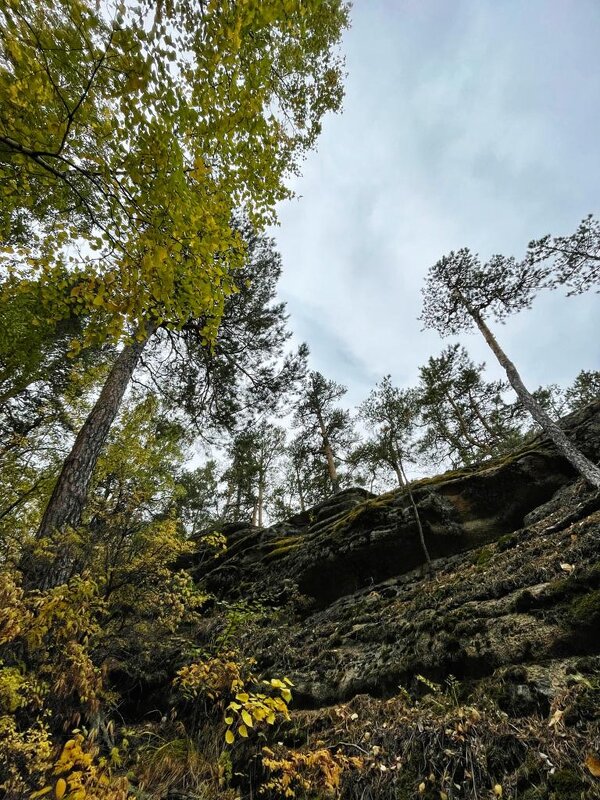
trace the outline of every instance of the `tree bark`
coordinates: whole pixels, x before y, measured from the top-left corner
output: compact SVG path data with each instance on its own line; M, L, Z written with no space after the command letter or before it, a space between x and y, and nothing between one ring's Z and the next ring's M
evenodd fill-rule
M264 495L264 476L261 474L259 477L258 493L257 504L258 508L257 519L257 523L259 528L263 528L263 517Z
M402 474L398 465L395 461L393 464L392 462L392 467L396 475L399 487L401 487L404 485L403 480Z
M302 487L302 483L298 467L297 465L294 465L295 472L298 492L301 512L303 512L306 510L305 506L304 495Z
M406 490L412 507L418 530L420 542L426 562L427 570L431 569L431 560L425 540L424 533L417 506L409 483L406 476L402 462L400 461L399 466L404 483L404 487Z
M478 404L475 399L474 399L470 390L467 390L471 408L475 415L482 425L484 429L488 434L490 438L490 442L494 443L499 439L498 435L490 426L484 416L481 412Z
M490 348L505 371L510 383L523 405L546 434L554 443L557 448L581 475L594 487L600 488L600 469L577 449L569 439L561 428L545 411L526 388L515 366L502 349L491 331L479 313L465 304L469 312Z
M446 393L446 397L456 415L460 430L468 443L475 448L482 448L486 445L477 439L469 432L467 423L458 405L454 400L449 393Z
M335 463L333 452L331 447L322 415L320 409L316 407L316 414L323 444L323 452L326 458L328 472L334 493L340 492L340 482Z
M143 332L143 337L122 348L107 378L100 394L78 434L71 450L65 461L37 532L37 538L47 537L68 527L75 527L80 523L92 474L112 424L118 412L122 399L144 347L156 329L155 325L147 324ZM68 555L64 554L62 567L58 564L55 574L45 576L43 589L65 581L65 568L70 562Z

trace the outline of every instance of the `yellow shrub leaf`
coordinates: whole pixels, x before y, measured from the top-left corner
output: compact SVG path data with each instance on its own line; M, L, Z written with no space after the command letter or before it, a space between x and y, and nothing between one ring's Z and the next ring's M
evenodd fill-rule
M239 726L238 731L239 735L244 738L248 738L248 732L246 726L242 724L242 725Z
M244 722L248 727L253 727L253 721L251 716L249 712L245 710L243 710L241 715Z
M226 743L230 745L234 743L235 737L231 729L227 729L225 736Z
M55 786L55 797L59 800L66 794L67 784L64 778L59 778Z

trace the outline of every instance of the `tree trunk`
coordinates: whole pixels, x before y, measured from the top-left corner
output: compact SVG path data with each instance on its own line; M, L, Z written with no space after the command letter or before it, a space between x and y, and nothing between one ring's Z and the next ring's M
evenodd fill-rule
M224 520L226 520L231 509L232 505L232 500L235 489L233 482L230 478L227 483L227 492L224 503L223 510L221 517Z
M475 448L481 448L485 446L485 443L478 440L469 431L467 423L458 405L448 392L445 396L450 404L456 415L460 430L468 443Z
M400 462L400 469L402 477L413 511L417 525L421 547L426 561L427 569L431 569L431 560L425 540L424 533L417 506L409 483L406 476L402 462Z
M259 528L263 528L263 517L264 495L264 476L260 475L259 479L257 505L258 512L257 515L257 523Z
M600 488L600 469L577 449L559 426L545 411L526 388L515 366L502 349L480 314L473 309L467 308L490 348L505 371L510 383L523 405L546 434L554 443L557 448L582 476L594 487Z
M335 463L333 452L331 447L322 415L319 409L316 409L316 414L323 444L323 452L326 458L328 472L334 493L340 492L340 482Z
M302 513L306 510L303 491L302 487L302 483L298 467L294 465L295 472L298 492L300 503L300 507Z
M480 422L490 438L490 442L493 444L497 442L499 438L499 434L491 428L484 416L481 412L478 404L472 395L470 390L468 390L468 395L470 402L470 406L476 417Z
M47 537L56 532L60 532L68 526L75 527L80 523L92 474L112 424L118 412L122 399L141 354L149 339L156 329L154 325L148 324L144 331L144 337L123 347L116 360L107 378L100 394L78 434L71 450L65 461L37 532L37 538ZM57 564L54 574L46 574L42 588L58 585L68 578L70 559L67 553L61 553L61 565Z
M401 487L405 484L403 484L403 479L402 474L397 464L395 462L393 465L393 469L396 475L398 482L398 486Z

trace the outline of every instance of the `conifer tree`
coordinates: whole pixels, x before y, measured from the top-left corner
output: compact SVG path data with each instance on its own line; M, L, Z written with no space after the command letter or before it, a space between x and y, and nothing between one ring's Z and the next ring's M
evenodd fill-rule
M227 500L223 516L237 522L247 517L255 526L262 527L269 494L275 481L274 476L275 468L285 449L285 430L265 420L261 420L234 435L228 448L229 466L222 477L227 483Z
M567 437L559 425L544 410L524 384L515 366L500 346L485 320L490 317L498 321L504 321L510 313L529 307L545 278L546 272L527 263L517 263L514 258L494 256L484 265L466 248L444 257L430 268L423 293L424 304L421 318L427 328L434 328L442 337L477 327L504 370L510 383L523 405L564 456L591 485L600 488L600 469L580 452Z
M328 477L333 493L340 491L342 484L342 478L339 472L339 468L342 458L348 456L353 434L349 412L336 405L337 401L346 393L347 388L327 379L319 372L314 371L309 374L296 407L295 425L301 429L301 435L312 452L321 462L324 472Z
M449 458L455 466L471 463L510 449L520 441L519 416L517 406L506 403L503 397L509 385L501 381L485 381L484 373L485 364L474 364L461 344L447 346L438 357L430 357L426 365L420 368L420 382L418 390L418 399L425 431L421 444L423 451L441 459Z
M590 214L583 219L574 233L570 235L554 237L547 235L529 243L526 259L527 263L544 273L544 285L551 287L565 286L571 295L580 294L594 288L600 292L600 221Z
M404 462L414 459L415 449L414 433L419 410L415 390L402 390L392 384L390 375L386 375L359 407L358 416L365 424L369 434L367 440L354 451L353 457L359 461L367 461L377 471L382 469L393 474L399 487L406 484Z
M363 447L355 451L355 457L361 458L361 452L373 462L383 464L394 472L399 486L407 493L417 527L420 542L427 565L430 566L431 562L418 509L406 471L406 462L415 459L415 442L414 435L419 413L417 393L413 390L404 390L394 387L388 374L376 387L359 409L359 414L365 422L370 430L371 435Z
M570 411L576 411L595 401L600 401L600 371L596 370L581 370L576 377L572 385L567 388L564 395L566 404L568 405Z
M180 489L180 494L177 499L178 514L189 536L193 537L209 527L218 525L222 520L222 493L220 483L220 470L216 459L210 457L203 465L191 470L184 470L178 477L178 482Z

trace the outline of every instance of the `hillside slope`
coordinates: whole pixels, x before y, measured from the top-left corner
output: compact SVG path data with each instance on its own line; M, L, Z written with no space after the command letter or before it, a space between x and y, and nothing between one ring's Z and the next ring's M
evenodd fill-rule
M563 800L600 797L600 496L586 488L547 440L541 438L511 457L470 470L418 482L413 489L434 563L431 573L425 572L414 519L403 490L376 497L360 489L343 491L313 509L267 529L232 527L226 530L230 547L204 578L205 585L218 596L249 609L239 630L240 649L254 656L263 674L288 676L295 685L292 722L278 733L280 746L272 745L273 775L299 774L287 787L299 796L316 797L327 788L326 772L340 768L332 790L344 798L483 798L496 796ZM600 407L599 403L566 420L564 424L591 458L600 456ZM217 607L206 623L207 640L224 624ZM310 761L323 750L321 767Z

